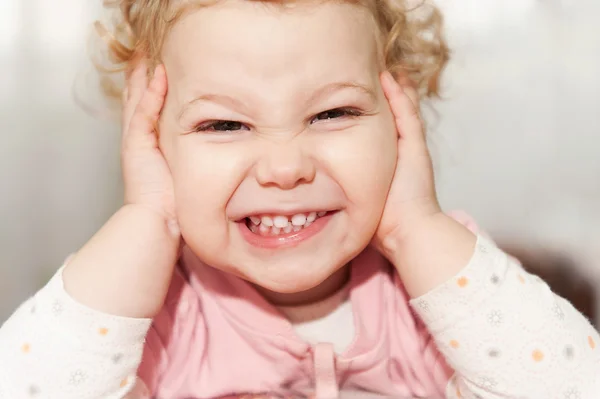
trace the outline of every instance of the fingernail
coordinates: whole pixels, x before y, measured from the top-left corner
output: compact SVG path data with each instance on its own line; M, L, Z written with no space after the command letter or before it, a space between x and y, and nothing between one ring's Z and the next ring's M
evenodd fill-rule
M167 226L169 230L174 237L178 237L180 234L180 229L178 224L176 220L172 219L167 222Z
M161 64L159 64L154 68L153 77L154 78L156 78L158 76L162 79L164 74L166 77L166 72L164 68Z
M387 84L393 85L395 82L396 84L395 80L392 75L387 69L383 74L384 76L385 81L386 79Z

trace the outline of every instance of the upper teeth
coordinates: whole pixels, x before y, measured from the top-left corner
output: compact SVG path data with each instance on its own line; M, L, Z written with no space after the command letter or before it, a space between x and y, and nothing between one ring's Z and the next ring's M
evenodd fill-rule
M261 219L255 216L250 216L249 218L253 224L258 225L261 223Z
M293 226L304 226L307 222L311 223L315 220L317 216L317 212L311 212L308 214L296 214L290 217L284 215L268 216L261 216L260 218L255 216L249 217L253 224L257 225L262 224L269 227L284 228L290 224Z
M327 213L324 210L319 212L301 213L290 216L280 215L270 215L258 216L254 215L249 217L251 224L250 226L252 231L259 231L263 233L279 234L280 232L287 233L294 231L298 231L303 227L307 227L319 217L323 216Z

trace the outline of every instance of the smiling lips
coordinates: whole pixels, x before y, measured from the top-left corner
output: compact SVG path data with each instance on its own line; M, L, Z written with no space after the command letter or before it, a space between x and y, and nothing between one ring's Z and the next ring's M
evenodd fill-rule
M322 230L328 223L336 212L314 211L313 212L301 213L288 216L284 215L253 215L245 218L239 225L241 229L242 235L251 245L258 247L275 249L276 248L294 246L314 236Z
M300 213L292 216L278 215L254 215L246 218L246 224L250 231L255 234L266 237L283 235L298 232L303 229L308 227L319 218L326 215L326 211L319 211L321 212Z

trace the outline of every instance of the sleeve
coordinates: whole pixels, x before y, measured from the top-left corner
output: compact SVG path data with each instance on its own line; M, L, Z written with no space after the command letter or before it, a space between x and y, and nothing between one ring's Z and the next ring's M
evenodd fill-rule
M475 251L467 266L456 276L423 296L412 300L411 304L426 325L441 352L455 372L447 386L446 397L453 398L498 399L503 398L552 398L579 399L596 398L600 392L600 338L591 323L567 301L553 293L545 282L538 277L528 273L516 262L486 238L478 236Z
M146 335L151 323L151 319L133 319L104 314L88 308L76 302L64 290L61 268L45 287L19 307L0 329L0 399L27 399L31 398L46 399L120 399L125 397L137 383L136 373L141 360Z

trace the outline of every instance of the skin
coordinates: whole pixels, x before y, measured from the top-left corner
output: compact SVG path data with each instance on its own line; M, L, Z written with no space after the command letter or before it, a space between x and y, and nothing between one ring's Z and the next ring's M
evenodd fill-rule
M476 236L440 211L435 192L432 167L420 118L416 93L405 80L397 81L378 67L373 25L367 14L349 5L328 3L284 13L248 2L233 1L192 13L173 27L165 43L163 59L149 83L143 61L128 79L123 116L123 167L126 203L75 256L62 272L66 291L78 302L103 312L130 317L153 317L162 309L182 238L205 263L255 282L270 301L292 303L308 302L336 290L344 280L344 265L370 243L393 263L411 297L422 295L458 273L473 254ZM235 220L257 210L284 206L326 207L340 210L324 231L296 247L265 251L250 247L239 236ZM240 132L220 133L194 132L194 126L213 119L238 120L248 127ZM311 101L310 96L322 86L342 80L357 82L374 92L374 97L362 96L354 89L343 89ZM311 122L318 113L344 105L368 110L362 117ZM181 109L190 100L207 93L232 96L246 105L244 110L212 101L197 101L182 116ZM153 128L158 122L160 135Z
M160 121L160 144L173 176L176 212L186 244L207 264L250 281L267 292L296 293L314 289L331 276L342 282L338 271L369 244L380 219L395 168L397 135L390 110L380 85L375 26L366 9L344 4L326 3L320 6L303 6L293 12L283 12L259 3L244 1L228 1L190 13L173 27L164 43L163 60L168 78L168 93ZM236 221L265 208L282 214L286 209L339 210L320 236L292 247L272 249L257 248L244 241ZM212 120L243 122L230 131L193 131L197 126ZM341 114L335 118L314 120L325 112L342 107L359 110L364 116L354 117ZM305 301L326 295L338 285L330 280L323 290L314 290L294 298ZM279 301L287 301L279 294Z

